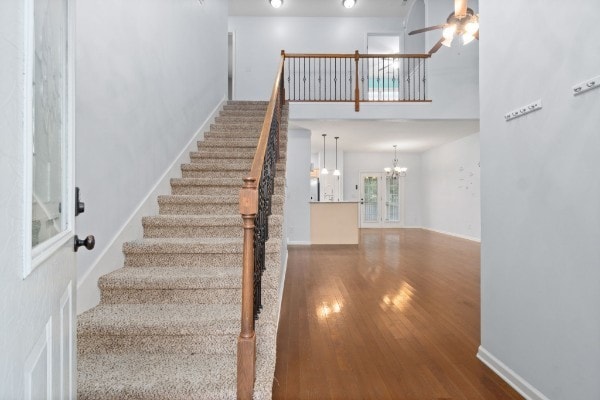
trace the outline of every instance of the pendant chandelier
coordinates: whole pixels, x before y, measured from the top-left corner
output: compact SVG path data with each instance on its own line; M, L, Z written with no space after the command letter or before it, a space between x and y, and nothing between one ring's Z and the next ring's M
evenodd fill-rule
M408 169L407 167L402 167L398 166L397 151L397 145L394 145L394 155L393 166L391 167L385 167L384 170L385 171L387 176L389 176L393 178L402 177L406 176L406 173Z

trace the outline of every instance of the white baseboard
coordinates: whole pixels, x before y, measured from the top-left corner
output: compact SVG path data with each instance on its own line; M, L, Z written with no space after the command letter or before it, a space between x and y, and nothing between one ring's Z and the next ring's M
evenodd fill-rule
M477 355L478 359L480 360L491 369L500 377L524 397L529 400L550 400L519 375L494 356L480 345Z
M197 150L196 141L204 139L204 132L209 129L212 122L226 101L224 98L211 112L174 161L166 170L146 196L142 200L134 211L117 232L103 252L98 256L87 273L78 280L77 289L77 315L99 304L100 298L100 292L98 288L98 278L123 266L124 258L122 251L123 243L141 238L143 234L142 217L157 214L158 210L157 196L170 193L170 180L181 176L180 165L189 161L189 152Z
M428 230L434 232L452 236L472 241L479 242L480 244L481 240L481 239L476 237L464 235L459 234L451 232L439 230L427 227L421 227L421 229Z
M278 299L279 303L278 307L277 324L277 330L279 322L282 304L283 295L286 277L288 258L288 253L286 250L284 254L284 259L282 263L280 271L281 275L279 288L278 293Z

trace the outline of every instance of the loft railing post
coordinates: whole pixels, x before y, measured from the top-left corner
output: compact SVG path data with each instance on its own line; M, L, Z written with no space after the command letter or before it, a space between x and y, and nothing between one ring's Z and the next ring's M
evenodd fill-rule
M285 78L284 80L285 74L285 58L286 60L285 50L281 50L282 63L282 67L280 83L280 100L282 108L285 104Z
M258 209L258 198L257 183L255 178L249 177L244 179L244 184L240 192L240 211L243 221L242 300L241 331L238 338L237 351L237 400L251 400L253 396L253 390L255 378L256 352L256 340L253 310L254 300L254 295L253 291L254 283L254 222Z
M355 95L355 111L358 112L360 111L360 100L359 96L360 96L358 79L359 73L358 75L359 63L359 51L357 50L356 49L354 58L355 62Z

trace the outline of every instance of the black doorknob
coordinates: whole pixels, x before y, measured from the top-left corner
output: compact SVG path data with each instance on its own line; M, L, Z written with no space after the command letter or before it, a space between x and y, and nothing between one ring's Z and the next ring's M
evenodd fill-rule
M86 249L91 250L95 247L95 237L92 235L88 235L85 239L81 239L76 235L75 234L74 241L74 251L77 252L79 247L84 246Z

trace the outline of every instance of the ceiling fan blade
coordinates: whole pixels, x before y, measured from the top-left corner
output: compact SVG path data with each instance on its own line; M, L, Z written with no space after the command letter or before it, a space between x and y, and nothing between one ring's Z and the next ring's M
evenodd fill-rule
M442 43L445 39L443 36L430 50L428 53L429 55L433 54L439 50L442 46Z
M437 25L419 29L409 32L409 35L411 35L425 32L435 30L444 28L447 25L445 24L439 24L441 25Z
M459 18L459 19L467 15L467 0L455 0L455 11L454 13L455 17Z

